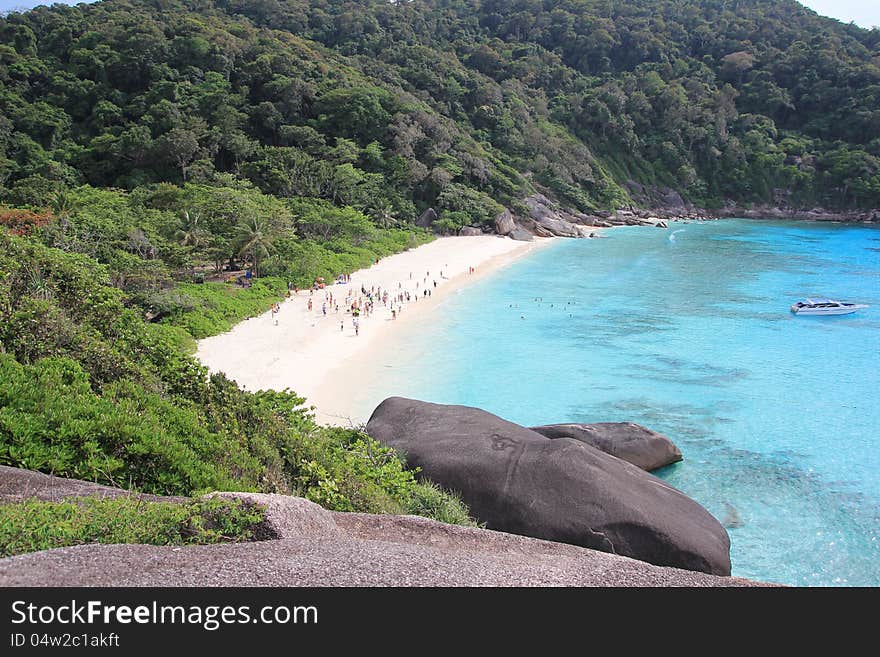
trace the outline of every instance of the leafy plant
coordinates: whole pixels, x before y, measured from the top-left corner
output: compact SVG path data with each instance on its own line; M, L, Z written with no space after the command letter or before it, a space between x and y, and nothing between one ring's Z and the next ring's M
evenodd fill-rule
M257 527L265 520L264 509L235 500L206 499L185 503L147 502L131 496L113 499L89 498L74 498L61 502L31 500L13 503L0 504L0 558L42 550L93 543L133 543L155 545L211 544L254 540Z

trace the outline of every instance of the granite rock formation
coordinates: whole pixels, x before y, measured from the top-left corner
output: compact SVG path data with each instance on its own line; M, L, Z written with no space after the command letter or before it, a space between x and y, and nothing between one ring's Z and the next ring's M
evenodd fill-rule
M583 546L658 564L722 575L730 575L729 538L721 524L697 503L663 481L626 462L576 440L564 438L549 440L543 435L476 408L435 404L392 396L379 404L365 428L373 438L402 452L410 466L420 468L419 475L460 493L473 515L491 529Z
M651 471L682 460L681 450L667 437L637 424L629 422L616 422L617 423L571 424L556 424L531 427L531 429L551 439L568 438L583 442L599 450L628 462L646 471Z

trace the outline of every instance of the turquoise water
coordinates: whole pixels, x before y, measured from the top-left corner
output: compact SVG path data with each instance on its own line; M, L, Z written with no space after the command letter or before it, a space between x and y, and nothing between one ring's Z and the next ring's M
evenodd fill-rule
M826 224L727 220L698 224L672 224L669 230L638 227L609 229L597 240L562 240L443 301L431 327L412 328L385 366L390 375L358 401L368 409L392 393L436 402L474 405L524 425L561 422L634 421L666 434L680 446L686 460L656 473L703 505L729 528L733 574L792 585L879 586L880 578L880 229ZM793 300L812 295L868 303L871 307L848 317L795 318L788 310Z

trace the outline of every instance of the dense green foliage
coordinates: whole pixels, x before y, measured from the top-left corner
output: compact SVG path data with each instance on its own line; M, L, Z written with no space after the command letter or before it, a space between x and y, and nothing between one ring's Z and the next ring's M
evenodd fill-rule
M0 505L0 558L35 551L93 543L134 543L156 545L181 545L247 541L255 538L254 531L265 518L263 509L234 500L205 499L183 504L164 502L145 502L132 497L114 499L86 498L55 502L32 500Z
M69 254L27 237L17 237L0 230L0 464L36 470L159 494L191 495L214 490L262 491L302 495L334 510L399 513L436 513L448 520L470 522L461 502L416 481L393 451L376 443L361 431L317 426L302 399L287 391L245 392L221 375L213 375L180 348L179 329L143 321L138 311L123 307L124 293L111 285L107 267L82 254Z
M537 185L583 209L613 205L626 201L625 181L672 186L696 202L773 201L782 193L794 203L874 207L880 203L880 34L820 17L791 0L463 0L391 2L384 0L108 0L91 5L45 8L0 19L0 166L10 204L40 203L53 184L135 187L161 182L215 184L232 174L277 197L316 197L361 211L378 223L406 222L427 205L458 213L463 199L478 209L493 200L510 206Z
M32 225L26 225L24 211L0 208L0 223L62 250L84 254L107 266L112 284L125 292L125 306L139 308L151 320L169 322L185 328L195 339L226 331L236 322L261 313L285 295L288 282L307 288L318 275L328 280L371 264L375 259L421 244L431 237L423 230L392 227L380 229L359 211L318 199L298 198L282 200L262 193L243 181L230 186L178 185L164 184L127 191L84 186L50 194L51 207L46 214L31 216ZM255 269L249 288L236 283L245 268Z

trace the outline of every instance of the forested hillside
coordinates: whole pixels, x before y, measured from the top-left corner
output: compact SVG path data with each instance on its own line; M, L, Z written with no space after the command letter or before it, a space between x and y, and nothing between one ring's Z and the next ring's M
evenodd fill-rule
M83 185L131 188L158 182L217 184L227 174L253 182L262 192L282 197L311 196L359 209L379 223L406 222L427 205L446 212L449 223L482 222L502 204L513 204L537 185L584 211L626 201L625 181L671 186L699 205L729 200L773 202L775 193L790 193L792 203L833 207L877 207L880 198L880 34L816 16L791 0L449 1L109 0L76 8L60 6L7 16L0 24L3 43L0 53L2 174L8 203L41 204L50 185Z

